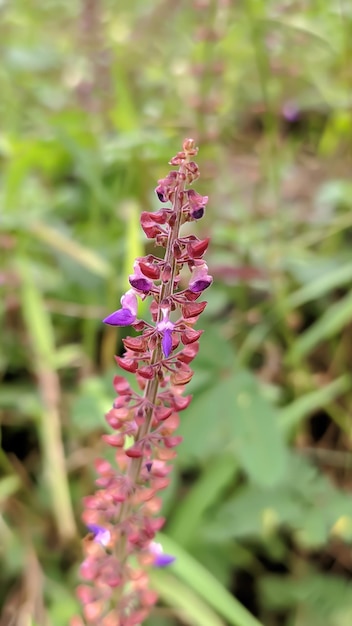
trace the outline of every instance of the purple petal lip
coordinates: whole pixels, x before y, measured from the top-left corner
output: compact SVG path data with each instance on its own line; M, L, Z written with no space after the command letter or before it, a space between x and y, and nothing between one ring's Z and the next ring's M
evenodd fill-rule
M174 556L163 553L159 553L161 554L156 555L154 562L154 566L160 568L165 567L169 565L175 561L176 559Z
M202 207L192 212L191 214L194 219L199 219L203 217L204 213L204 208Z
M149 292L152 286L152 282L144 278L136 278L130 277L129 281L132 287L139 291L145 292Z
M166 358L169 356L172 350L172 330L168 329L165 329L164 334L163 332L162 345L163 351Z
M127 326L132 324L136 321L136 317L129 309L123 308L114 312L103 319L103 323L113 326Z
M165 194L164 193L159 191L160 192L156 192L159 200L162 202L166 202L167 200L167 198L165 198Z
M212 281L210 280L198 280L193 283L193 284L189 286L190 291L194 293L202 292L203 291L210 286L210 285Z

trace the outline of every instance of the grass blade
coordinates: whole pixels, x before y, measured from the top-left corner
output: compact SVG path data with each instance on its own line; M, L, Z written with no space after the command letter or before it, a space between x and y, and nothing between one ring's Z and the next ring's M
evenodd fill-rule
M233 482L238 469L234 462L233 454L226 454L217 457L191 489L176 509L168 528L168 534L177 542L184 546L189 545L201 524L202 517L207 509L216 501L221 497L222 491L229 483Z
M153 586L158 592L163 601L171 606L178 615L181 620L190 626L225 626L223 621L210 609L209 605L196 595L191 588L170 574L163 571L154 570L150 575L151 581Z
M187 585L191 588L225 619L228 624L232 626L263 626L235 597L231 595L223 585L208 571L179 545L167 536L159 534L159 538L166 553L174 555L176 560L172 567L175 574Z
M352 292L332 306L319 318L317 322L299 337L288 354L287 359L289 363L295 363L306 355L322 341L329 339L342 330L345 325L351 321L352 315Z

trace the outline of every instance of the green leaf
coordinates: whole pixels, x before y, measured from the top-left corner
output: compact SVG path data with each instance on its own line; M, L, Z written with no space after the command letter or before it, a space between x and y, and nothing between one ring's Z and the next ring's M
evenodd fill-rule
M341 623L336 620L337 614L341 613L343 609L352 609L351 595L352 587L351 583L341 577L333 576L326 573L322 575L313 571L296 578L281 575L277 576L273 575L267 576L260 582L260 591L267 606L272 609L279 610L300 606L310 610L317 619L316 624L325 624L332 626ZM302 614L307 612L302 610Z
M107 391L104 381L96 377L90 377L83 381L73 403L71 413L71 419L76 428L86 434L100 429L107 430L108 428L104 416L111 406L112 402L112 394Z
M352 503L349 496L337 488L305 458L296 453L291 453L285 478L279 486L268 488L255 485L246 485L233 497L219 507L213 519L203 526L203 541L219 542L246 537L260 536L264 537L275 532L278 527L284 526L294 531L297 541L306 547L318 547L328 540L330 533L346 538L351 525L352 511Z
M279 427L276 410L265 397L256 378L246 371L230 372L223 380L215 380L215 384L196 396L192 404L192 412L181 424L180 432L184 439L179 451L181 462L192 460L207 462L213 455L226 451L231 451L235 463L238 461L253 481L263 485L274 485L284 476L286 461L286 450Z
M203 526L203 537L209 541L221 543L227 540L258 536L265 536L274 532L276 528L286 524L293 526L301 521L303 513L303 504L293 498L285 485L274 489L264 489L256 485L246 485L243 489L225 503L220 506L214 518Z

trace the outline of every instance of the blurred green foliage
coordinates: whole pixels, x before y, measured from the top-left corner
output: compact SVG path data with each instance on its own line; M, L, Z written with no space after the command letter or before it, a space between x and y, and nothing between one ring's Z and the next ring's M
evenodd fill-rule
M167 162L185 136L194 136L200 146L201 192L211 197L206 217L196 227L198 236L212 236L209 263L215 279L201 326L205 329L191 387L194 399L182 420L180 431L184 437L170 488L164 495L164 547L179 558L169 572L154 572L152 581L162 600L147 624L206 626L350 626L352 618L352 492L351 369L352 364L351 163L352 117L351 94L352 7L341 0L191 0L117 3L111 0L3 0L0 4L1 62L0 197L1 378L0 529L2 566L0 576L0 625L65 626L77 608L74 592L80 555L79 538L85 531L80 524L81 498L94 489L94 459L105 452L99 436L107 428L103 415L112 403L113 354L121 349L121 334L101 324L101 318L116 307L135 257L148 248L137 223L139 212L159 207L153 192L156 180L167 173Z

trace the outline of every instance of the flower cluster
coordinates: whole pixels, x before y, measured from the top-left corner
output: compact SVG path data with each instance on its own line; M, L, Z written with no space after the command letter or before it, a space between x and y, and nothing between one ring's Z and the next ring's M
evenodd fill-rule
M188 188L199 176L198 166L193 159L198 151L192 139L186 139L181 150L169 163L178 167L157 183L156 193L161 203L172 205L153 212L142 212L141 225L148 239L154 239L156 246L166 248L163 258L152 254L136 259L129 281L131 288L121 297L121 308L106 317L103 323L114 326L132 326L138 335L124 338L124 354L115 358L121 369L134 374L140 391L136 392L122 375L117 375L114 380L116 398L105 418L113 433L103 435L104 442L115 449L116 465L102 459L95 462L98 475L96 494L85 498L83 519L90 533L84 542L84 557L80 573L85 582L77 590L82 605L85 623L94 626L134 626L142 623L156 601L156 595L148 586L148 567L153 566L161 567L173 562L173 557L163 553L162 546L155 542L155 535L165 522L158 514L162 505L157 493L168 486L170 465L181 438L174 434L179 424L179 412L187 408L192 398L182 393L193 374L190 364L198 352L198 340L202 332L193 328L207 303L197 301L212 280L203 257L209 243L208 239L201 240L193 235L181 236L180 229L184 223L200 219L204 214L208 198ZM151 322L138 318L138 298L150 297ZM186 282L181 269L188 268L190 274ZM79 617L72 624L83 624Z

